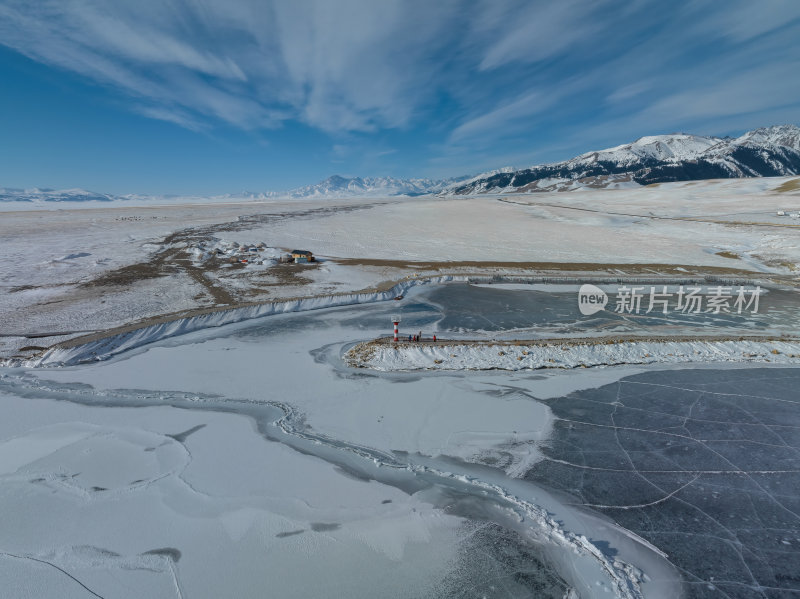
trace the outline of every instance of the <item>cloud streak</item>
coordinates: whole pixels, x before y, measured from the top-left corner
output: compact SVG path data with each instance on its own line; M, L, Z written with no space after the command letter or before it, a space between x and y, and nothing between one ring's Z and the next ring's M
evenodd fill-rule
M613 124L643 131L740 115L771 114L778 108L797 107L800 94L794 75L800 62L800 4L791 0L668 3L632 0L621 7L617 2L480 0L474 2L406 0L296 0L168 0L135 4L122 0L5 0L0 6L0 43L36 61L75 73L129 100L131 111L197 131L226 126L254 132L296 122L333 135L380 133L386 130L422 128L438 133L442 149L482 138L488 146L507 138L550 130L565 134L575 127L603 128Z
M134 11L129 2L84 0L45 0L35 3L11 0L0 7L0 42L40 62L74 72L159 107L151 112L163 116L172 109L179 115L194 114L196 119L217 119L243 129L260 129L292 118L326 131L372 131L379 128L404 126L433 90L426 85L436 78L440 62L431 60L445 43L440 26L449 19L458 20L455 4L386 0L379 5L361 0L349 0L333 3L322 0L265 3L248 0L203 0L137 4ZM175 122L186 122L185 116L177 116Z

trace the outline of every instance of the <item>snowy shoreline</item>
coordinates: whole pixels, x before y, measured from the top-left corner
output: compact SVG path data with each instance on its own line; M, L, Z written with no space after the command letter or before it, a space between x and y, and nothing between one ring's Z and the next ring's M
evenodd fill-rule
M689 340L664 341L612 341L599 338L595 341L574 342L566 339L561 342L542 343L502 342L478 343L461 342L445 343L402 343L397 345L375 341L360 343L349 350L345 357L350 366L382 371L437 370L501 370L514 371L553 368L568 369L633 364L734 362L755 363L800 364L800 341L771 339Z
M147 344L209 328L222 326L271 315L299 312L392 300L415 286L458 281L467 281L469 277L447 276L407 280L396 284L386 291L320 296L230 308L160 322L106 335L81 343L81 338L74 339L52 347L40 356L28 359L16 359L0 360L0 366L19 367L67 366L82 363L106 360L118 354Z
M271 315L387 301L403 295L418 286L458 282L478 284L507 284L526 285L533 289L540 289L542 285L576 285L586 281L584 277L567 276L453 275L432 277L409 278L396 283L387 290L345 294L317 296L219 309L203 310L196 314L182 316L153 318L153 324L133 325L85 337L77 337L52 346L37 357L0 359L0 365L10 367L24 367L65 366L81 363L106 360L122 352L165 339L209 328L222 326ZM663 283L682 284L702 282L733 285L743 283L738 278L724 279L716 276L696 277L607 277L591 277L597 284L612 284L618 282L632 284L653 282L657 279Z
M616 598L633 599L647 597L641 586L648 581L641 569L619 557L607 555L592 542L590 533L583 528L585 524L569 506L565 506L543 489L537 489L535 497L530 497L531 488L527 482L492 477L485 471L473 471L466 462L459 471L444 467L436 458L417 454L411 459L398 458L393 452L338 439L308 427L303 414L293 405L278 401L269 401L259 405L260 411L279 410L280 414L271 414L266 420L266 438L316 457L328 463L357 470L366 478L390 485L406 475L444 486L476 492L494 498L506 507L497 517L508 525L551 545L548 550L560 573L566 576L569 583L584 591L589 580L598 579ZM23 392L32 389L51 398L68 395L76 404L118 406L131 397L124 390L104 391L88 388L66 390L53 382L12 375L2 375L2 386ZM159 392L149 396L138 390L136 403L140 409L166 406L188 408L214 414L222 411L259 420L253 410L242 400L232 401L236 408L223 410L215 401L179 392ZM613 527L615 541L649 566L648 571L671 576L665 555L645 540L625 530ZM87 425L64 425L55 432L82 434ZM171 437L162 435L165 440L161 446L173 451L182 447ZM187 453L177 475L183 481L184 471L195 457ZM93 498L99 491L83 491L83 497ZM114 434L132 434L122 428Z

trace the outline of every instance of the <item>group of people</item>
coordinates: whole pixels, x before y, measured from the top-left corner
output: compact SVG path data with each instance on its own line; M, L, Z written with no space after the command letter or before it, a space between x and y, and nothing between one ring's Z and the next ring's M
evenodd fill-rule
M422 333L420 330L419 334L415 335L409 335L408 340L410 342L417 342L422 341ZM432 337L432 341L435 342L437 341L437 338L435 334Z

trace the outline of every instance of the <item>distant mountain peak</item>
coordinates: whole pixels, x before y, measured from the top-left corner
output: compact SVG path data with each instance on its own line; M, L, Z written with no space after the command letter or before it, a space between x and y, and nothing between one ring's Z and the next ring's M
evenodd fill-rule
M60 190L56 190L49 188L31 188L27 189L11 188L0 188L0 201L39 202L64 202L69 201L73 202L100 201L107 202L118 198L110 194L94 192L78 188Z
M333 175L318 183L294 189L284 194L294 198L330 198L360 196L414 196L438 193L450 185L465 179L430 179L424 178L402 179L389 176L377 177L344 177L340 175Z
M626 187L673 181L725 178L797 175L800 171L800 128L792 124L758 128L735 138L708 137L683 133L643 136L632 142L610 148L588 152L566 161L535 166L510 172L491 171L450 187L444 193L461 194L547 191L591 188Z

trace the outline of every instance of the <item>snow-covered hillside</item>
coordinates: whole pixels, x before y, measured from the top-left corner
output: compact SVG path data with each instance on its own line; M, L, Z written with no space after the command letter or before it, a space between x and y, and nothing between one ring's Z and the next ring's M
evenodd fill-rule
M358 177L346 178L338 175L334 175L318 183L298 188L287 192L288 196L295 198L303 198L348 197L364 195L396 196L394 195L415 196L439 192L448 186L464 180L463 178L442 180L423 178L401 179L390 177Z
M101 201L106 202L115 200L121 198L110 194L98 193L80 189L76 189L56 190L44 188L21 189L17 188L0 188L0 201L15 202L64 202Z
M687 160L694 159L715 145L719 144L722 140L718 138L698 136L683 134L665 135L647 136L640 138L634 142L599 151L594 151L583 154L569 161L568 164L581 165L596 162L614 162L620 164L635 164L640 161L649 159L665 161L670 160Z
M135 194L117 195L77 189L56 190L50 189L38 189L0 188L0 202L24 202L26 206L54 202L77 202L88 203L119 201L129 204L140 203L187 203L195 201L233 202L240 201L256 201L294 199L329 199L371 196L378 197L404 196L409 197L438 193L450 186L469 181L468 178L435 179L423 178L402 179L391 177L356 177L348 178L334 175L320 182L281 192L275 191L230 193L216 196L187 196L141 195Z
M665 182L725 178L797 175L800 171L800 129L793 124L756 129L736 138L720 138L681 134L646 136L630 143L603 150L585 153L566 161L532 167L515 171L489 172L463 183L450 186L444 193L457 195L490 192L558 191L585 188L634 186Z

